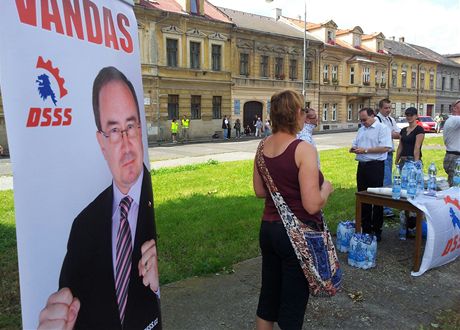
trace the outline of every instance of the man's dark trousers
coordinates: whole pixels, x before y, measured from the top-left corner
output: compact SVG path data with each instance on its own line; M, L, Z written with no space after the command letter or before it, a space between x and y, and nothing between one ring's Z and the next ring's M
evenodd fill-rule
M383 187L384 171L384 161L371 161L367 162L358 162L357 179L357 183L358 191L363 191L370 187ZM376 234L380 236L382 230L383 220L383 206L376 206L369 204L362 204L362 225L363 233Z

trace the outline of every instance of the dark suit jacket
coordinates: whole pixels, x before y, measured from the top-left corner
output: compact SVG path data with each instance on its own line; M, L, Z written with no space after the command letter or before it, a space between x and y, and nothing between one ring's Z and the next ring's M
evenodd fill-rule
M113 186L111 185L105 190L78 215L73 223L68 242L67 251L60 274L59 287L69 287L74 295L80 299L81 306L76 324L76 328L88 329L92 328L103 329L122 329L120 320L116 296L112 257L112 218ZM141 255L141 245L146 241L156 237L154 218L153 199L150 174L144 166L144 170L136 232L133 247L131 273L125 319L123 329L161 329L160 307L158 298L149 287L145 287L142 282L142 278L138 274L138 265Z

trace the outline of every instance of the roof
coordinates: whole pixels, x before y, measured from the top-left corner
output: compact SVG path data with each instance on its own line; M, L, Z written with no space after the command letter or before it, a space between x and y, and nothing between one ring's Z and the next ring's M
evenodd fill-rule
M384 39L384 48L389 54L399 56L407 57L416 59L421 60L436 62L438 62L431 58L404 42L394 41L396 40Z
M361 38L363 40L367 40L375 38L380 38L384 39L386 37L382 34L384 33L378 32L376 32L369 35L367 34L363 34Z
M460 68L460 64L453 61L446 57L441 55L434 51L428 48L421 46L410 44L408 44L412 47L413 47L429 57L438 62L442 65L456 67L456 68Z
M150 9L154 9L186 15L194 16L186 12L177 1L171 0L140 0L139 5L145 8ZM205 0L204 3L204 17L208 19L225 22L227 23L231 23L230 19L216 7L209 2ZM197 15L198 18L202 16Z
M236 24L238 28L267 33L303 39L304 33L293 27L288 24L270 17L239 11L222 7L218 7L218 9L228 16L234 24ZM307 40L319 42L317 39L307 34Z

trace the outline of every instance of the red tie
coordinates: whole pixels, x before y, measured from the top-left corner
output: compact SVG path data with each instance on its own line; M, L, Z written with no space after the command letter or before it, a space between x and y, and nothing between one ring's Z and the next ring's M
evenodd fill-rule
M128 293L129 282L131 269L132 241L128 219L128 213L133 199L129 196L125 196L120 203L120 225L117 233L116 256L116 278L115 283L116 291L121 323L123 324L126 309Z

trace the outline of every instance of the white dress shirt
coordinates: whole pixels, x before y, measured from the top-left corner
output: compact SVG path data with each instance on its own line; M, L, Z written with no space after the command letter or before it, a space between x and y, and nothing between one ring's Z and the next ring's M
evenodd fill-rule
M358 147L367 149L371 148L380 147L385 147L392 148L392 140L389 133L387 126L380 123L378 119L375 119L374 123L370 127L361 126L357 134L356 138L352 141L352 146L356 148ZM381 160L384 161L387 157L387 152L382 153L374 153L356 154L356 160L361 162L365 162L377 160Z
M443 136L445 145L447 151L453 151L460 152L460 116L451 115L446 121L443 130Z
M130 189L127 195L123 194L118 188L114 182L113 185L113 194L112 217L112 250L114 277L116 274L116 253L117 235L120 224L120 208L119 204L123 198L129 195L133 200L128 213L128 220L130 228L132 241L132 245L134 245L138 214L139 210L140 198L143 176L143 169L138 178L134 184Z
M401 129L397 126L395 119L390 116L390 115L385 117L382 113L378 113L377 116L381 119L381 123L385 124L389 129L390 133L390 137L392 140L392 148L391 152L395 151L394 150L394 145L393 140L391 135L393 131L394 132L400 133Z

